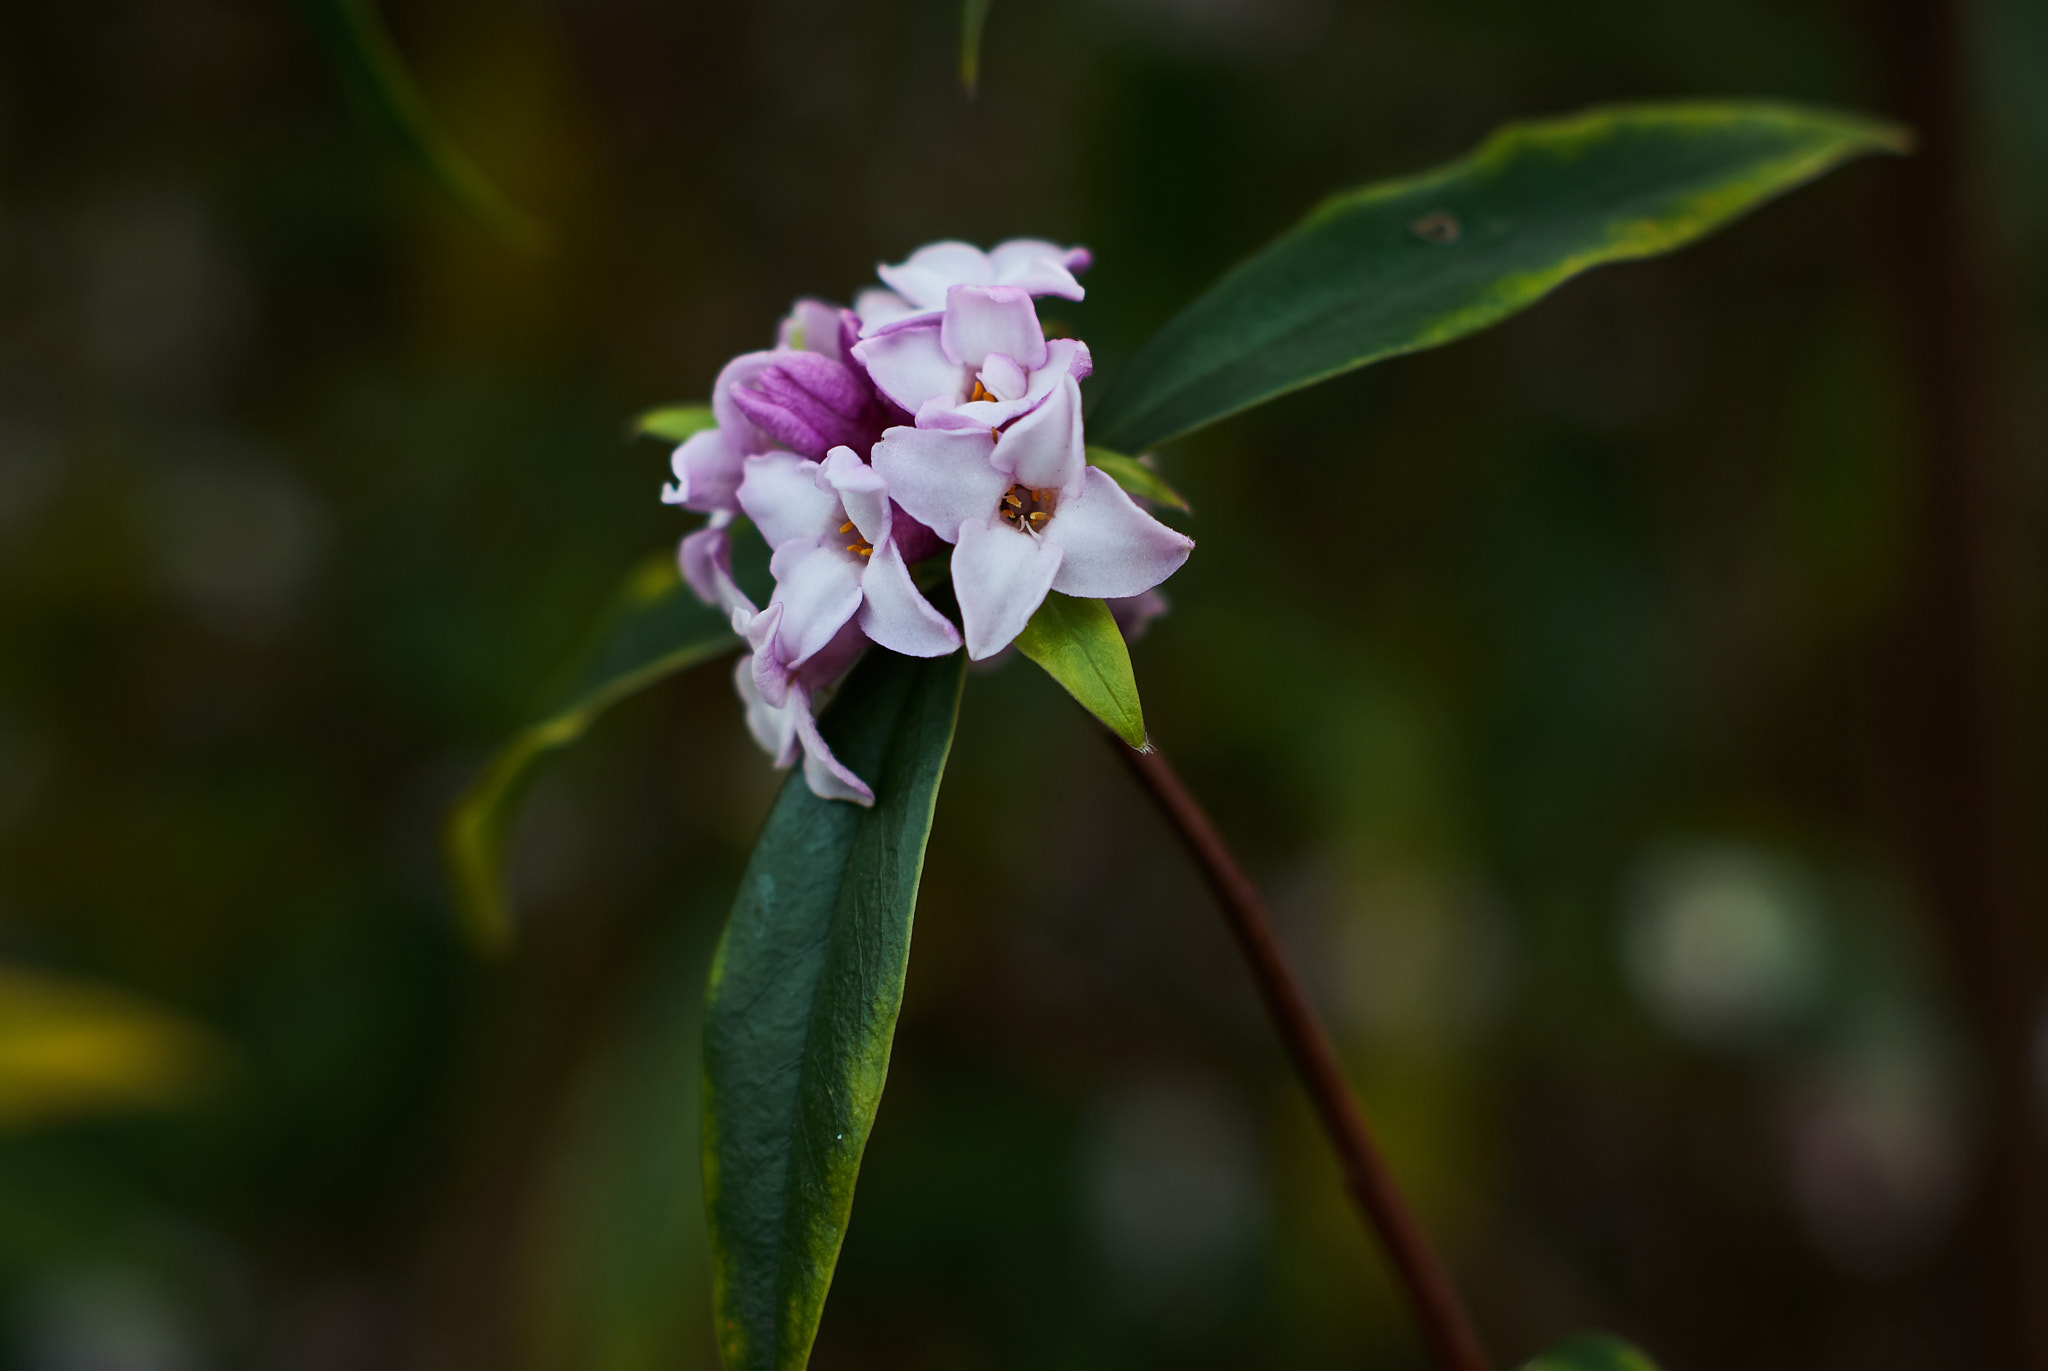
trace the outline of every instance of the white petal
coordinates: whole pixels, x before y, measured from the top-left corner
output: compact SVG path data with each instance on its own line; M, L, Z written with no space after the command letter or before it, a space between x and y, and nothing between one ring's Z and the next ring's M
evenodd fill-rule
M958 649L962 640L952 624L930 604L916 588L899 549L893 541L877 544L862 578L863 603L859 623L870 639L891 651L918 657L938 657Z
M893 329L865 338L854 347L854 359L865 367L878 389L901 408L913 414L928 401L937 398L955 405L965 400L971 388L972 370L948 359L940 346L940 320L934 320Z
M1057 545L994 519L963 524L957 531L958 545L952 559L952 577L961 612L969 657L982 660L1007 647L1029 620L1053 585L1064 551Z
M721 428L700 430L677 447L671 455L671 467L676 483L663 487L663 502L705 512L733 509L736 491L743 473L743 458L737 447Z
M846 516L840 523L851 521L862 538L876 547L887 539L893 515L884 478L876 469L860 459L852 449L842 446L829 452L818 477L834 494Z
M792 693L795 728L804 752L804 773L807 784L816 796L830 800L845 800L864 806L872 806L875 797L870 787L841 763L831 751L819 732L804 692L800 689Z
M754 658L751 654L740 658L734 672L735 688L743 704L746 726L757 743L770 757L777 768L784 768L792 764L799 744L796 731L795 711L787 704L777 707L764 699L755 683Z
M748 459L738 493L738 503L759 528L771 548L797 539L818 539L843 521L837 496L828 489L820 490L817 478L821 464L790 453L776 452Z
M1173 530L1138 508L1113 480L1098 468L1088 467L1080 490L1063 498L1043 531L1044 540L1065 548L1065 556L1052 587L1064 594L1089 598L1120 598L1137 595L1161 583L1185 562L1194 545L1193 540Z
M940 332L941 348L947 358L978 371L991 354L1004 354L1029 371L1045 364L1048 346L1029 293L1017 288L958 285L949 289Z
M771 559L771 570L777 581L772 603L781 605L785 611L776 635L776 650L791 667L798 667L825 646L861 607L861 566L858 559L830 541L795 540L779 546Z
M860 292L853 305L860 322L863 337L888 324L922 313L896 292L878 287Z
M993 279L991 266L987 255L973 245L958 241L948 240L927 245L917 250L903 264L877 266L877 276L913 305L921 309L943 308L947 289L956 284L990 284Z
M1031 488L1063 490L1077 482L1087 463L1078 385L1070 375L1061 374L1044 403L1003 430L990 458L991 466L1012 476L1014 482Z
M912 517L950 542L963 521L989 519L1013 481L993 469L988 459L994 444L986 430L953 431L899 427L887 430L873 451L873 463L887 481L892 499Z

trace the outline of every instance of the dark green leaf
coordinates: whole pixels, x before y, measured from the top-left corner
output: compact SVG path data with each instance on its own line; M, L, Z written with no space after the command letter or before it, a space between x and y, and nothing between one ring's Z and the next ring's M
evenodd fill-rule
M1637 1348L1617 1338L1603 1334L1580 1334L1525 1364L1521 1371L1657 1371L1655 1364Z
M1133 748L1145 746L1146 732L1127 645L1107 605L1101 600L1083 599L1050 592L1015 641L1020 653L1043 668L1091 713Z
M858 1166L879 1104L907 965L914 905L937 793L953 734L965 664L962 654L928 661L872 650L820 722L838 757L875 789L873 808L815 798L798 770L784 784L750 860L711 974L705 1033L705 1192L714 1258L716 1319L726 1371L795 1371L809 1355L849 1215Z
M698 432L715 427L718 421L709 405L680 404L655 408L642 413L634 419L629 432L630 437L652 437L673 443L681 443Z
M546 240L541 225L506 199L467 155L443 131L414 80L372 0L296 0L350 96L367 117L384 128L431 180L515 249L537 251Z
M1090 446L1086 450L1087 462L1105 471L1129 495L1188 513L1192 512L1186 500L1154 470L1139 459L1101 447Z
M1768 104L1741 103L1603 109L1560 120L1509 125L1468 157L1432 172L1339 195L1225 277L1150 339L1089 418L1090 435L1121 451L1141 450L1286 392L1383 358L1446 343L1500 321L1591 266L1668 252L1853 157L1904 150L1907 136L1895 128L1847 115Z
M537 761L576 740L614 703L683 669L726 652L738 644L724 613L701 603L680 580L673 557L663 553L637 568L622 588L583 668L563 704L514 736L498 752L450 812L443 840L446 859L463 924L479 946L493 951L508 944L512 930L503 867L504 842Z
M962 0L960 48L960 78L967 93L972 96L977 89L982 38L992 0Z

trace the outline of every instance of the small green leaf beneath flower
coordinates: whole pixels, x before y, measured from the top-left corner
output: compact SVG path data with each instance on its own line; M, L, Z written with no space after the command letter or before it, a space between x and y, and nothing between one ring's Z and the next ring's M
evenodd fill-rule
M1091 446L1086 449L1087 462L1105 471L1128 495L1187 513L1193 512L1186 500L1151 467L1139 459L1104 448Z
M450 812L444 833L444 856L464 927L479 948L496 951L510 943L512 927L504 869L504 845L535 767L545 756L574 742L613 704L675 673L729 651L739 643L724 613L700 602L682 582L671 554L651 557L627 578L594 642L587 663L561 705L516 734L500 748Z
M1146 732L1127 645L1105 601L1077 598L1051 592L1016 639L1017 650L1042 668L1109 729L1135 749L1145 747Z
M1607 1334L1580 1334L1524 1364L1520 1371L1659 1371L1648 1356L1629 1343Z
M674 443L681 443L697 433L717 426L717 418L708 405L677 404L648 410L634 419L629 431L629 437L651 437Z

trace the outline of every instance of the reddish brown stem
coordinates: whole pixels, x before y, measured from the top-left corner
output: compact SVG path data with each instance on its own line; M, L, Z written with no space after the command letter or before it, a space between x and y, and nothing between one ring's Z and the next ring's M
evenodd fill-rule
M1432 1358L1441 1371L1488 1371L1488 1361L1446 1270L1398 1190L1350 1091L1330 1036L1318 1018L1253 885L1204 812L1160 753L1138 753L1112 737L1109 741L1174 830L1216 898L1290 1060L1306 1088L1340 1163L1349 1192L1385 1248Z

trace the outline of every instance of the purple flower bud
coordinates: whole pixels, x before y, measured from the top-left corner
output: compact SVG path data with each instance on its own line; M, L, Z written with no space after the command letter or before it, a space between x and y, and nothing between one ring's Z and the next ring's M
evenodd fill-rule
M816 352L791 351L777 354L775 361L750 381L731 390L731 401L750 422L771 436L787 450L814 460L822 459L834 446L848 446L865 453L880 433L880 417L872 385L863 374Z

